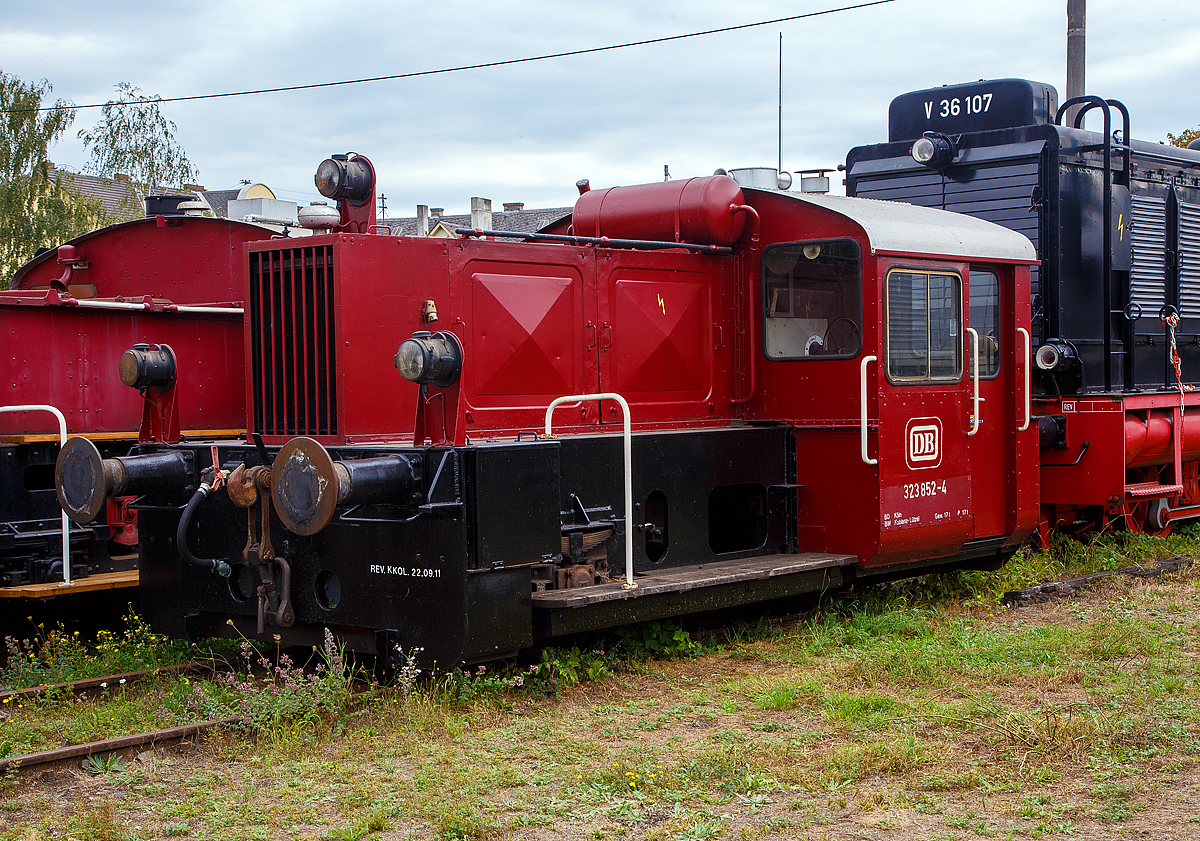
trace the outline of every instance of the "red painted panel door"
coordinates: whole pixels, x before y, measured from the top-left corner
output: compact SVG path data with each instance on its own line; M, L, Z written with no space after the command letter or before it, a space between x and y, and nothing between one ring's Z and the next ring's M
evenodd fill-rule
M594 365L595 330L592 324L593 283L590 267L577 250L557 247L484 243L472 243L459 255L452 255L452 269L460 278L461 301L451 301L465 322L464 354L470 361L462 376L468 415L468 434L481 434L485 431L542 427L546 405L559 396L594 392L597 379ZM595 403L562 408L555 421L562 426L596 422Z
M716 329L713 316L714 279L705 272L705 260L691 255L621 253L619 258L598 265L597 288L599 327L599 369L601 390L619 392L630 403L633 421L710 418L722 401L715 393L714 350ZM602 422L621 422L619 409L606 403Z
M1012 301L1002 301L999 275L993 270L971 268L968 281L968 372L974 371L974 343L978 348L979 408L975 435L971 439L973 478L974 536L980 538L1007 534L1009 525L1004 482L1013 442L1011 394L1005 386L1008 370L1013 364L1014 337L1005 333L1000 322L1000 312L1011 311Z
M972 493L969 436L971 429L971 385L964 362L963 287L962 273L945 266L908 267L892 266L885 275L884 352L878 368L879 398L880 552L870 563L881 564L949 555L972 537Z
M1023 435L1032 426L1027 411L1030 313L1027 284L1017 282L1028 270L1011 267L971 267L968 282L968 311L969 341L978 336L980 402L977 433L970 438L973 492L974 536L979 539L1004 536L1027 530L1037 515L1036 485L1037 463L1036 450L1017 453L1023 437L1029 440L1037 434Z

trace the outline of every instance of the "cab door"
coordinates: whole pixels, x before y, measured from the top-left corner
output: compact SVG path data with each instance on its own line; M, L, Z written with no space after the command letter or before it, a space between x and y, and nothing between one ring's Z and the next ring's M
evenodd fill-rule
M870 562L874 565L951 555L973 536L973 488L971 480L972 384L965 365L964 266L916 262L888 266L884 274L883 351L879 366L879 399L880 551Z
M972 343L977 336L979 403L976 434L970 438L974 537L980 540L1010 535L1029 528L1037 513L1036 487L1030 494L1028 478L1033 475L1037 455L1017 454L1023 433L1032 427L1028 413L1029 313L1027 286L1017 282L1028 270L1009 266L990 267L971 266L968 281L968 370L974 372Z

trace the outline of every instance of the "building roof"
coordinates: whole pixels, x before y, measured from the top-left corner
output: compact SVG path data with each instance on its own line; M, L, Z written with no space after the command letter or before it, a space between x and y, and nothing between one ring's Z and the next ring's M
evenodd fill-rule
M64 186L69 180L69 186L82 195L100 200L104 212L109 215L119 215L134 210L140 215L144 207L144 198L128 176L119 174L112 178L75 172L49 163L50 168L54 175L63 178ZM193 196L204 195L203 188L196 185L187 185L181 189L152 184L148 194L184 194Z
M228 203L233 200L237 200L240 192L239 188L231 190L207 190L201 192L201 196L213 211L216 216L222 218L227 218Z
M557 208L527 209L516 211L492 211L492 230L530 233L539 230L554 221L571 214L573 207L561 207ZM417 236L417 221L415 217L388 217L385 222L392 230L394 234L405 236ZM429 216L429 226L431 230L439 222L452 231L456 228L471 227L471 215Z
M56 177L61 177L64 186L68 186L86 197L99 199L105 212L110 215L126 211L129 207L138 208L142 206L142 198L127 177L120 176L112 179L78 173L58 167L51 163L50 167Z

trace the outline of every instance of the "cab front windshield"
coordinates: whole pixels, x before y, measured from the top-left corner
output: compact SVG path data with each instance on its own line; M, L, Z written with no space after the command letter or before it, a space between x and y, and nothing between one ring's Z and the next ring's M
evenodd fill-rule
M825 240L772 246L764 252L764 352L769 359L780 360L816 358L850 358L858 355L862 343L861 258L858 244L851 240Z

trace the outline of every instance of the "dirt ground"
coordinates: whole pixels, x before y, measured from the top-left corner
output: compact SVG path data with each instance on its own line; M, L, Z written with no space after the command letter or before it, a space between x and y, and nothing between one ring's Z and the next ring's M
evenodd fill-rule
M10 777L0 798L0 839L84 838L445 839L646 839L650 841L773 838L915 841L985 838L1138 839L1176 841L1200 838L1200 764L1194 754L1177 750L1129 756L1100 767L1089 753L1049 761L1032 749L1025 754L982 730L963 735L930 723L919 735L939 754L844 781L788 767L828 767L828 757L854 750L859 735L831 727L818 711L801 706L777 711L739 702L750 690L796 674L796 665L763 654L770 641L753 644L738 656L718 655L654 664L649 670L582 685L551 701L517 697L514 703L480 710L407 739L397 735L398 719L376 713L306 749L273 750L225 737L131 754L123 774L95 775L71 763ZM1007 610L984 621L1014 625L1083 627L1089 616L1151 617L1157 611L1153 588L1169 593L1176 610L1197 594L1194 572L1171 582L1117 582L1071 599ZM1015 708L1034 694L1045 703L1068 705L1087 699L1087 678L1069 675L1040 685L996 688L996 697ZM689 785L621 794L611 779L628 767L642 772L641 757L689 777ZM1145 666L1138 654L1118 666L1131 673ZM966 691L950 684L942 690L948 698ZM1185 694L1189 710L1196 713L1191 686ZM375 825L364 823L372 810L381 815ZM712 768L710 786L697 768ZM644 726L657 713L660 725Z

